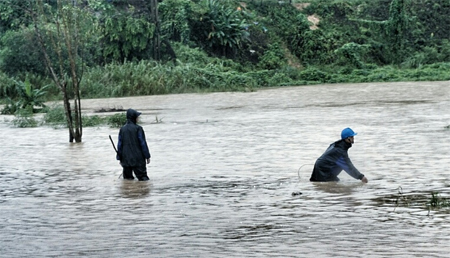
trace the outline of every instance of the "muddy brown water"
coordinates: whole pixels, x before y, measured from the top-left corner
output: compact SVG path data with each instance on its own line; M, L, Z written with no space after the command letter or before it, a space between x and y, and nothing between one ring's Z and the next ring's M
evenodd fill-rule
M108 136L117 141L117 129L105 127L84 129L83 142L78 144L68 143L68 130L45 127L22 129L10 127L10 117L1 115L0 156L0 257L448 257L450 208L430 209L427 204L432 192L438 192L443 199L449 197L450 159L450 130L446 128L450 123L450 82L415 82L326 85L270 89L247 93L188 94L110 99L82 100L83 111L88 115L101 108L134 108L143 112L142 121L152 155L152 161L148 168L150 182L124 181L118 178L121 172ZM353 162L369 179L369 184L363 184L343 173L339 183L312 183L308 181L313 163L329 144L339 138L340 131L349 125L358 133L349 154Z

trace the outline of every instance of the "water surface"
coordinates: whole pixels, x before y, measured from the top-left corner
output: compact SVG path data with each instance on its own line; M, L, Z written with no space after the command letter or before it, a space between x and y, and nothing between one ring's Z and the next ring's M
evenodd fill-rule
M0 257L448 257L449 233L449 208L429 209L427 204L432 192L438 192L443 199L449 197L450 157L450 130L445 128L450 124L450 82L412 82L327 85L270 89L247 93L186 94L112 99L82 100L83 113L92 114L102 108L134 108L142 112L142 122L152 155L152 162L148 167L150 182L124 181L120 178L121 171L108 135L117 140L118 129L105 127L85 128L82 143L68 143L68 130L45 127L20 129L11 127L8 121L12 117L0 116L0 157ZM358 133L349 154L356 167L369 178L369 184L363 184L342 173L340 183L312 183L308 181L313 163L332 142L339 139L340 131L349 125Z

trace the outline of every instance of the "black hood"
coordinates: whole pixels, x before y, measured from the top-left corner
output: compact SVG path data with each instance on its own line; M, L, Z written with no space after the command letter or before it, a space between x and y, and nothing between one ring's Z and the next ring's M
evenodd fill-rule
M127 120L129 120L135 123L136 123L137 117L141 115L141 113L133 109L128 109L126 114Z

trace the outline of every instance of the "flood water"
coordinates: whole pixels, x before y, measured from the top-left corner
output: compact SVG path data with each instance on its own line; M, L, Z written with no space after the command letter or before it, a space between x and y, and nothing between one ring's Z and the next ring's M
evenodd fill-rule
M450 82L410 82L406 83L386 83L323 85L261 90L249 93L188 94L112 99L83 100L82 107L86 115L102 108L134 108L142 112L142 123L153 158L148 168L150 182L126 181L119 178L121 171L108 135L117 141L118 129L106 127L84 128L82 143L68 143L68 130L48 127L15 129L8 122L12 117L0 116L0 199L0 257L448 257L450 208L431 209L427 204L433 192L438 192L443 199L450 197L450 129L445 128L450 124ZM349 126L358 133L349 154L354 164L370 181L365 185L342 172L339 183L310 183L309 178L314 162L331 143L339 139L341 130Z

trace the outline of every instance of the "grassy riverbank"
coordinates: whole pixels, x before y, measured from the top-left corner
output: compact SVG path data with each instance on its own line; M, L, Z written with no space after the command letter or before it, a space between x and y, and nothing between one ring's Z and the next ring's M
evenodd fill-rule
M398 69L393 66L375 67L368 67L364 69L354 69L350 70L343 67L340 71L325 67L321 68L313 67L300 70L287 67L276 70L259 70L253 71L231 61L205 57L206 63L192 63L180 61L175 65L163 65L154 61L128 62L124 64L113 64L90 69L85 73L81 86L81 93L83 98L100 98L180 93L234 91L252 91L266 87L296 86L329 83L391 82L408 81L443 81L450 80L450 63L439 63L426 65L413 69ZM52 83L50 79L29 74L27 76L35 87L39 88ZM46 98L50 100L55 100L60 98L58 90L51 87ZM14 85L14 79L0 76L7 85ZM3 91L14 90L14 86L10 89L6 88Z
M158 32L151 21L148 7L136 2L92 0L89 4L73 7L82 9L90 23L80 25L76 29L87 36L79 47L79 57L76 69L80 74L81 98L100 98L192 92L253 91L259 88L331 83L384 82L403 81L441 81L450 80L450 45L448 37L448 5L429 0L419 1L380 0L324 1L271 1L214 1L165 0L158 5L162 28ZM47 85L45 100L61 99L60 89L55 86L41 56L41 50L36 43L34 21L22 12L21 1L8 0L1 3L9 12L0 11L2 17L0 35L0 101L7 104L8 98L15 100L21 96L16 92L17 85L28 79L34 89L41 89ZM61 67L55 68L61 79L71 85L69 65L63 63ZM46 25L53 26L51 13L40 13ZM50 48L47 54L56 63L58 53ZM161 39L158 46L153 44L155 32ZM63 56L67 49L60 45ZM47 44L51 43L51 37L46 36ZM156 48L159 52L155 59Z

